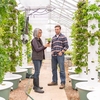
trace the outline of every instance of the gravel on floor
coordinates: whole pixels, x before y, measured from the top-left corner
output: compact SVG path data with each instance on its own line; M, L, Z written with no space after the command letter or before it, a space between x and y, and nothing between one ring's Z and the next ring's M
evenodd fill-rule
M32 87L32 81L34 80L30 79L24 79L26 80L22 80L19 84L18 88L10 92L10 95L9 100L27 100L27 96L25 92L26 91L26 87L28 87L27 91L29 92ZM29 82L29 86L28 84Z
M66 76L66 86L65 91L68 98L68 100L79 100L79 96L78 91L72 89L71 83L70 80L68 73L68 66L66 62L65 64Z

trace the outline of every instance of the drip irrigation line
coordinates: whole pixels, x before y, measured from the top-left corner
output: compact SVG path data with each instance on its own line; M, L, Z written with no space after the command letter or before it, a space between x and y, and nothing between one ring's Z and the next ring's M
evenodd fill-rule
M28 97L32 100L34 100L28 93L27 91L28 89L29 84L30 86L30 80L32 76L31 74L28 81L28 82L26 86L25 92Z

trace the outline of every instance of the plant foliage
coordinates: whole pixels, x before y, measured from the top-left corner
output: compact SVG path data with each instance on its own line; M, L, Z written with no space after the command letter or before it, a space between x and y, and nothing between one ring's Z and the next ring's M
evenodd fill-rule
M72 45L73 47L72 60L76 67L77 65L77 68L75 70L76 73L81 73L82 71L81 67L86 67L87 65L88 50L87 46L88 42L88 40L89 39L85 38L85 34L87 31L87 29L86 29L88 25L87 21L84 20L84 19L87 15L87 8L86 10L87 6L87 3L84 1L79 1L77 5L77 9L78 8L76 12L75 11L75 15L73 19L74 19L74 22L72 26L72 33L71 35L73 44L72 42Z

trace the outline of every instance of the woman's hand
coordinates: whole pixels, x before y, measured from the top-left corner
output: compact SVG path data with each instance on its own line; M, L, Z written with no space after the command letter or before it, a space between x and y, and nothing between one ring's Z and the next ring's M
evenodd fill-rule
M44 47L50 47L50 43L47 43L47 45L46 43Z

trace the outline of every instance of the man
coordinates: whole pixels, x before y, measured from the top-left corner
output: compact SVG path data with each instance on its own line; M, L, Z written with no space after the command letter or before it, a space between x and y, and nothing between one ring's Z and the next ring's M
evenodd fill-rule
M58 84L57 81L58 81L57 74L57 65L58 65L60 69L60 73L61 85L59 88L59 89L63 89L65 86L65 79L66 81L65 77L66 79L65 75L64 60L64 53L68 48L68 46L69 48L67 39L61 32L61 26L60 25L56 25L55 27L55 31L56 35L52 38L51 47L52 54L52 58L51 63L52 61L52 74L53 74L52 78L52 82L47 85L50 86L57 85Z

